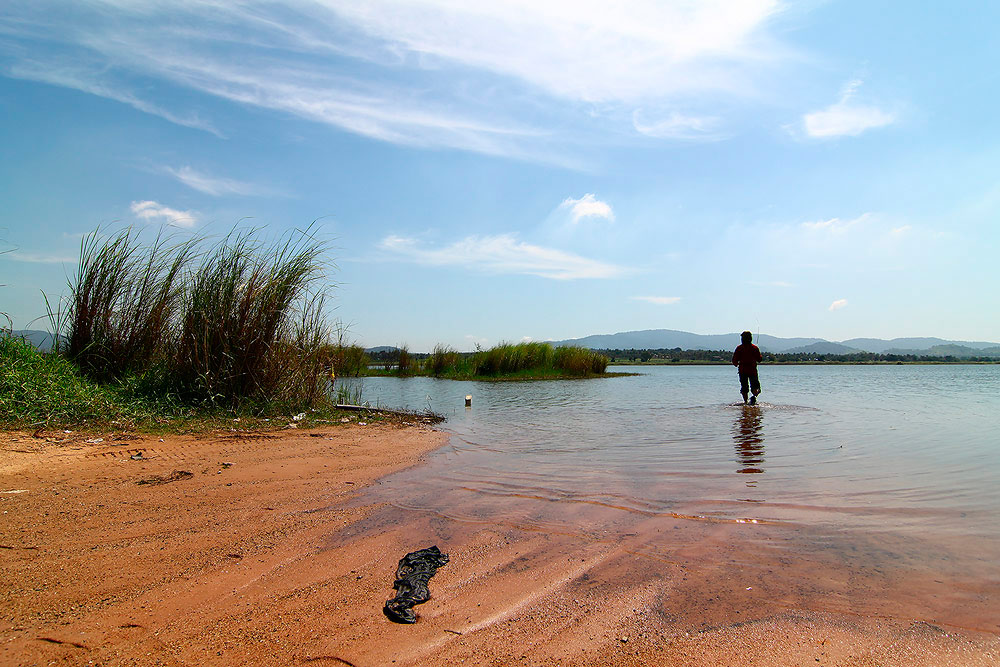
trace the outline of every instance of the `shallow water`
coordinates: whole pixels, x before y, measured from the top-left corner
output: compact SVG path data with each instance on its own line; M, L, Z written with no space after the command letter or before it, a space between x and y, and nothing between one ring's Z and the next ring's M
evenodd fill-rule
M927 596L950 598L940 607L974 606L974 626L993 629L992 614L1000 615L1000 605L986 595L1000 584L1000 403L1000 365L898 366L761 366L763 393L758 407L743 406L735 370L724 366L615 367L642 375L588 380L503 383L460 382L422 378L367 378L361 381L364 400L386 407L432 410L448 415L443 428L452 434L450 445L433 454L425 465L388 477L365 498L470 523L499 523L529 530L578 535L588 540L624 540L657 524L655 519L739 525L738 539L769 552L787 552L853 568L906 568L907 578L933 578L942 590L927 590ZM637 538L634 551L658 559L678 545ZM472 408L463 408L465 395L472 395Z

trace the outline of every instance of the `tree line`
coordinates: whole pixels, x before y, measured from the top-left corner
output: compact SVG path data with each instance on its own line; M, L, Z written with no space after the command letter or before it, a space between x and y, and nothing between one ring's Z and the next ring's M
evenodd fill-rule
M921 355L917 354L875 353L859 351L845 354L823 354L803 352L795 353L762 353L764 363L849 363L853 364L872 363L999 363L1000 359L990 356ZM599 349L595 351L608 357L611 363L654 363L658 364L686 362L727 364L731 362L733 352L729 350L684 350L678 347L669 349Z

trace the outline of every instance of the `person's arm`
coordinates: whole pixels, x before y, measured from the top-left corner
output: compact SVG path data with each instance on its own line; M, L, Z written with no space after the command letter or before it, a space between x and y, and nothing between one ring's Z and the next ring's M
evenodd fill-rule
M739 362L739 356L740 348L738 347L734 352L732 359L732 363L734 366L738 366Z
M757 362L760 363L762 362L762 353L758 346L756 349Z

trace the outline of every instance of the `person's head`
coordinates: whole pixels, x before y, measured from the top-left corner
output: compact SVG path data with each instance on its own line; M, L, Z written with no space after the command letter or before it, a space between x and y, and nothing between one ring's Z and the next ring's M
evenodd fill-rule
M744 331L741 335L741 339L742 343L748 343L752 342L752 333L749 331Z

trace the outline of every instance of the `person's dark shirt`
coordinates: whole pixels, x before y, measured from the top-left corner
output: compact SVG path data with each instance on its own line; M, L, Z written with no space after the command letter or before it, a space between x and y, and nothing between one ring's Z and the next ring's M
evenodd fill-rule
M759 348L754 343L742 343L735 349L732 359L732 363L738 366L740 372L750 372L756 369L757 364L762 361L762 355Z

